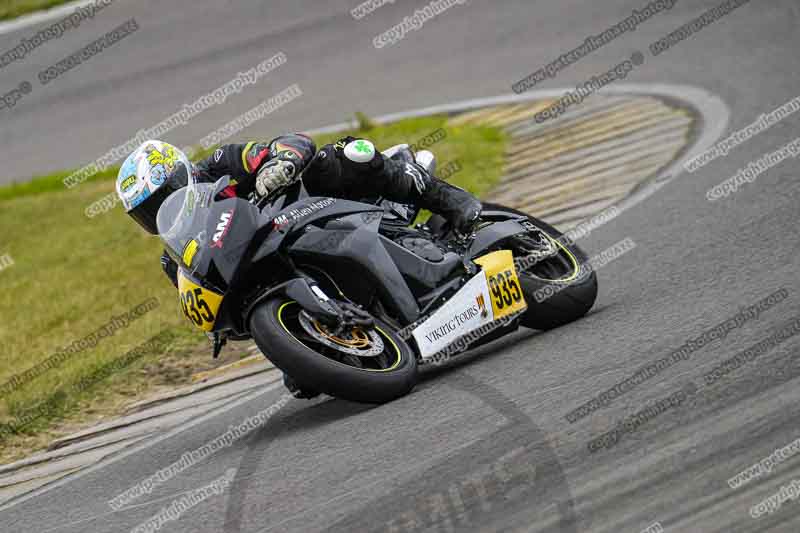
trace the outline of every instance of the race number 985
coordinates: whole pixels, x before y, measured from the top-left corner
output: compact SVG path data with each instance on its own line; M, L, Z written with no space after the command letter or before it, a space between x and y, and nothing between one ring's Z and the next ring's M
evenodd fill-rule
M496 309L500 310L522 300L522 293L516 276L511 270L507 270L489 277L489 285L493 298Z

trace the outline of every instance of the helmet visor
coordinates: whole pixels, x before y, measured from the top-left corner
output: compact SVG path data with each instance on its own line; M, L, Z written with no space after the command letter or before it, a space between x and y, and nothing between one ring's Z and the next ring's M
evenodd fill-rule
M176 167L170 176L154 191L147 197L129 210L128 214L149 233L154 235L158 234L157 216L160 208L164 202L172 193L185 187L188 181L188 170L182 161Z

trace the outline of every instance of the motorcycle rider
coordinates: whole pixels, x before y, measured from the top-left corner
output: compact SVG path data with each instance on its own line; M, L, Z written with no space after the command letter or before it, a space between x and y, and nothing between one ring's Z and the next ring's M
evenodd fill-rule
M436 178L417 163L408 161L401 157L385 157L369 140L345 137L334 143L325 145L318 151L313 140L304 134L286 134L267 142L253 141L243 144L229 144L219 147L211 156L194 164L176 147L158 140L146 141L125 160L120 169L116 184L117 192L127 213L149 233L157 235L156 218L159 207L170 194L187 185L190 172L200 181L213 182L225 175L231 175L231 185L222 194L246 198L269 197L301 177L308 194L356 200L368 200L382 197L395 202L414 204L443 216L458 233L468 233L481 213L481 203L470 193ZM163 270L177 287L178 266L165 251L161 259ZM286 375L285 384L297 397L309 397L314 394L301 392Z

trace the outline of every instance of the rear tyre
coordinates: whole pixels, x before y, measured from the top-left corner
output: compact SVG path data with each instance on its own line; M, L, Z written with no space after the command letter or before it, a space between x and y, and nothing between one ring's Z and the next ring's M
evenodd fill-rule
M376 319L374 332L378 335L384 348L379 356L363 357L345 354L311 336L302 326L300 314L301 308L297 302L283 298L274 298L256 307L250 316L250 326L253 338L261 350L274 365L293 378L302 389L322 392L346 400L369 403L384 403L405 395L412 390L417 381L417 362L411 349L388 325Z
M557 253L552 257L536 262L518 273L528 307L520 322L525 327L542 330L549 330L579 319L589 311L595 302L598 289L596 273L588 268L588 257L583 251L560 232L548 224L523 212L497 204L483 203L484 211L502 211L526 217L531 224L548 235L557 247ZM524 240L512 237L504 244L512 249L516 259L529 256L530 252Z

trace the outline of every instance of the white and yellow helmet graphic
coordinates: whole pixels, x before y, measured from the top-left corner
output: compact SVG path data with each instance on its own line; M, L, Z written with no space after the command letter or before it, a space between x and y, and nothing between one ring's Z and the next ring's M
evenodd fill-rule
M158 140L151 140L145 142L130 155L121 166L116 183L116 191L127 213L131 216L150 233L156 234L156 216L161 203L173 192L187 185L192 166L185 154L173 145Z

